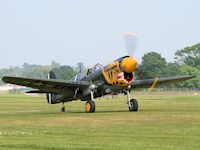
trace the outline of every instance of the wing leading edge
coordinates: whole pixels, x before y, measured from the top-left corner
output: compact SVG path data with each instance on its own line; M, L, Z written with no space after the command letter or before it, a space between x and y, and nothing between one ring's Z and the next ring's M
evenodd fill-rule
M51 92L56 93L65 94L67 90L76 90L77 88L82 89L87 88L91 84L90 82L80 81L63 80L55 79L38 79L30 78L16 77L6 76L1 79L6 83L8 83L20 85L33 88L35 89L39 89L38 93L39 92L43 93L48 92L46 93Z
M51 92L61 94L66 94L66 91L73 91L77 89L83 89L88 88L91 84L90 82L82 81L72 81L68 80L50 79L40 79L28 78L16 77L6 76L1 79L4 81L4 82L14 84L30 87L39 90L31 91L29 92L32 93L47 93ZM138 88L145 87L149 88L151 85L155 83L155 79L156 81L156 85L154 86L158 86L163 84L172 83L178 82L190 79L196 77L193 75L189 76L173 77L160 78L152 79L139 80L135 80L132 84L132 88Z
M169 83L173 83L183 81L194 78L196 76L192 75L190 76L173 77L159 78L153 79L139 80L135 80L132 84L132 88L148 87L151 86L156 80L156 86Z

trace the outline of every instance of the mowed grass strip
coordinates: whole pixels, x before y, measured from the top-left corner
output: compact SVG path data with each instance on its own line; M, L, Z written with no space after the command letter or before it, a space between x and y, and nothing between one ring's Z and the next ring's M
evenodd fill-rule
M194 96L192 92L155 92L151 93L145 92L132 92L133 96L138 99L139 105L139 112L129 112L126 102L126 96L118 96L108 100L106 98L96 99L96 113L85 113L84 106L86 102L77 101L66 103L66 112L64 113L59 112L61 105L50 105L46 103L46 98L43 96L37 96L33 97L22 95L0 95L0 150L9 149L13 150L22 149L60 150L69 149L132 149L176 149L184 150L193 149L200 150L200 96Z

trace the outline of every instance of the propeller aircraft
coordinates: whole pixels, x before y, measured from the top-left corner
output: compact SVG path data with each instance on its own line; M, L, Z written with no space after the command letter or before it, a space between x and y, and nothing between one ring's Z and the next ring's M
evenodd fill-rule
M133 57L133 53L135 50L137 39L137 35L133 33L124 33L125 40L127 45L128 55L119 58L115 60L111 63L105 66L98 64L93 67L83 71L76 75L73 80L66 80L56 79L55 72L49 71L47 79L41 79L18 77L6 76L1 79L6 83L8 83L20 85L33 88L34 90L29 91L26 93L42 93L46 94L48 104L54 104L61 103L63 104L61 110L63 112L65 112L65 108L64 103L75 100L79 100L86 101L85 108L85 112L95 112L95 98L96 98L111 94L116 95L122 93L127 96L128 108L130 112L138 111L138 103L136 99L132 98L130 94L131 90L138 88L145 87L149 87L153 88L156 86L163 84L177 82L186 80L196 77L192 75L188 76L174 77L160 78L140 80L136 80L133 73L137 71L137 60Z

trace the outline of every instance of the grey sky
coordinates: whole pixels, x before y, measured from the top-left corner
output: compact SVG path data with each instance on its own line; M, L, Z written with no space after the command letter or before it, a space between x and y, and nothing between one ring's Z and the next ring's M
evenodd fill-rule
M12 66L20 66L25 62L33 64L50 64L52 60L67 65L75 65L79 62L84 62L85 65L93 65L98 62L105 64L109 63L113 60L126 54L125 45L121 33L127 31L137 32L140 36L139 42L135 56L140 61L143 54L151 51L155 51L162 54L169 61L173 60L175 51L186 46L195 44L200 42L200 0L109 0L31 0L0 0L0 68Z

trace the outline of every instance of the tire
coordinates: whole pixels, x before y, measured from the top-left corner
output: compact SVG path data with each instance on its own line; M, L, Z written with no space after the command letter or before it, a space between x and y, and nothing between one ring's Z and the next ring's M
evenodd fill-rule
M85 111L88 113L94 113L95 111L95 102L91 100L90 100L86 102L85 107Z
M129 107L129 111L138 111L138 103L136 99L131 99L130 102Z
M65 107L62 107L61 110L61 112L65 112Z

